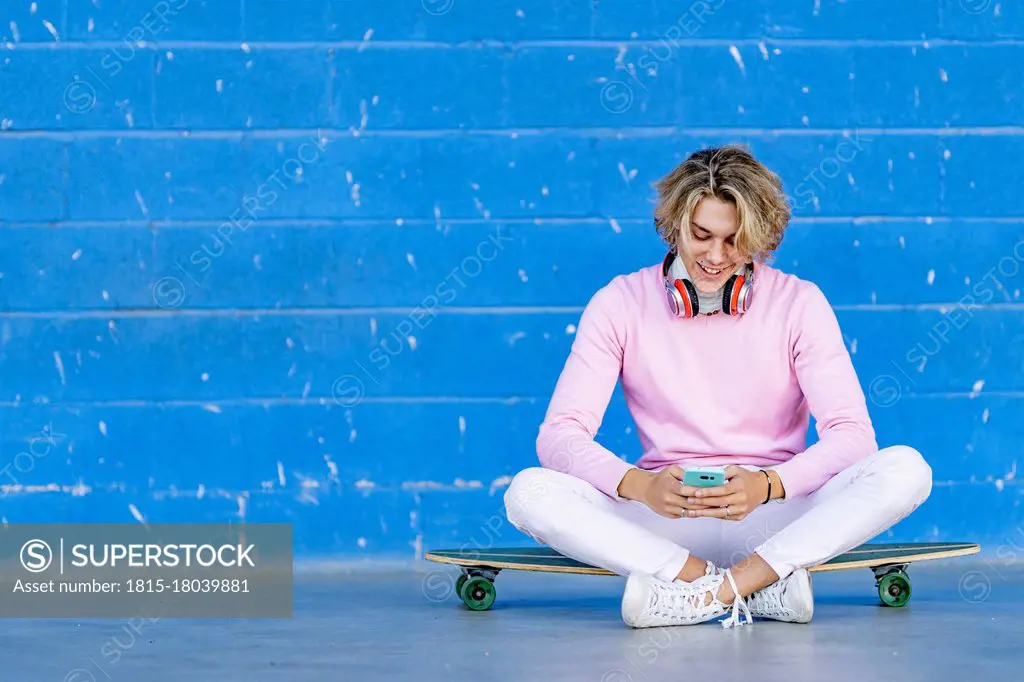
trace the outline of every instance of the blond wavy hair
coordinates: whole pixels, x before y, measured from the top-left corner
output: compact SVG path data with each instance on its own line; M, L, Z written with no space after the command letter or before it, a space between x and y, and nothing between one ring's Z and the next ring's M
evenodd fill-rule
M780 244L791 217L791 210L779 176L755 159L745 146L731 144L695 152L654 185L658 193L658 201L654 212L656 228L668 245L675 249L680 242L686 243L692 235L691 218L701 198L708 197L735 204L740 225L735 236L735 246L744 258L751 261L768 262Z

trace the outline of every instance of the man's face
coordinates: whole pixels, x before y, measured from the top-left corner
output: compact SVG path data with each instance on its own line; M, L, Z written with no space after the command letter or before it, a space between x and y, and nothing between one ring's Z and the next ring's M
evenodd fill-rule
M689 240L681 239L677 246L687 272L698 290L709 294L721 288L731 275L745 264L735 246L734 239L739 223L735 205L706 196L699 202L692 215L690 226L681 225L681 230L691 229Z

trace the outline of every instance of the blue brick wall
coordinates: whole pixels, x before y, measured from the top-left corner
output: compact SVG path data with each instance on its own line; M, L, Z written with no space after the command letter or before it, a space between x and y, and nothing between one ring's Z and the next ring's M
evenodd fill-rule
M159 2L41 0L7 4L0 12L0 513L5 521L293 521L299 555L414 556L429 546L523 542L502 520L502 494L512 474L535 462L534 437L585 302L610 277L658 261L662 249L650 226L651 183L700 146L740 140L782 174L796 216L776 265L819 283L834 305L865 389L881 443L911 443L931 460L937 483L929 503L890 534L897 539L1003 542L1024 519L1017 468L1024 429L1024 223L1021 219L1024 8L991 0L777 0L681 2L646 0L163 0ZM601 429L601 441L630 460L640 453L622 397L616 394Z

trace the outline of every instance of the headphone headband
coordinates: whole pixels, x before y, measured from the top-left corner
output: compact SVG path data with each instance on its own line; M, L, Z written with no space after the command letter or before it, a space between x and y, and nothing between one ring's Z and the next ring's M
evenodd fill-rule
M669 272L674 259L678 256L673 248L664 258L662 266L662 277L670 309L676 317L691 318L700 314L698 293L688 275L682 278L670 279ZM746 313L750 306L753 292L753 285L755 277L755 269L753 263L747 263L740 272L734 273L726 282L723 288L721 310L729 315L738 316Z

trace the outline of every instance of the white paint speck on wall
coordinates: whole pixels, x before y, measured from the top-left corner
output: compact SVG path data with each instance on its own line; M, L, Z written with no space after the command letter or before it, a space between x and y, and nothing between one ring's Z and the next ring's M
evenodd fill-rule
M52 23L47 20L43 20L42 22L44 26L53 37L54 37L55 41L60 42L60 37L56 29Z
M979 379L973 384L972 391L970 395L972 398L978 395L981 391L983 387L985 382L983 379Z
M61 381L62 387L67 385L66 381L64 368L61 356L59 351L54 351L53 355L55 360L55 365Z
M738 48L734 45L730 45L729 51L740 70L741 74L746 75L745 70L745 66L743 62L742 57L739 52Z
M145 523L145 518L139 509L133 504L129 504L129 509L131 514L137 521L141 523Z
M134 192L134 195L142 213L144 217L149 218L148 209L144 200L139 190L137 188Z
M627 171L625 166L622 162L618 162L618 169L622 178L627 185L636 177L638 173L638 169L631 169Z

